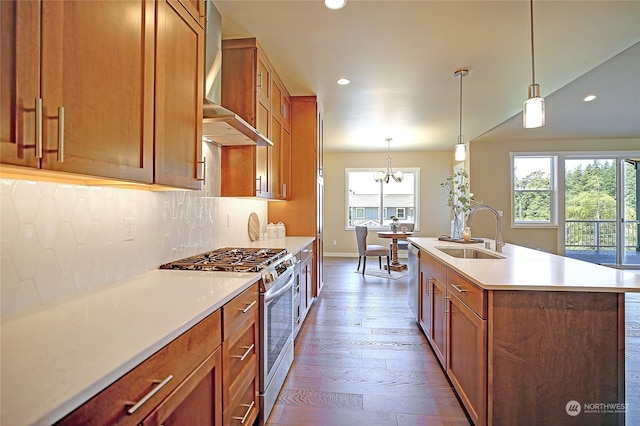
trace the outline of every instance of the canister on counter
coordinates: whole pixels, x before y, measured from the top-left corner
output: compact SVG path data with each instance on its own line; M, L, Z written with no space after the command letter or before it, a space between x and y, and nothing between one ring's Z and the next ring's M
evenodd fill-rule
M268 238L271 239L276 239L277 237L277 228L275 224L271 223L269 223L266 228L267 228Z
M277 238L285 238L286 234L286 229L285 225L281 222L277 222L279 223L276 226L277 234Z

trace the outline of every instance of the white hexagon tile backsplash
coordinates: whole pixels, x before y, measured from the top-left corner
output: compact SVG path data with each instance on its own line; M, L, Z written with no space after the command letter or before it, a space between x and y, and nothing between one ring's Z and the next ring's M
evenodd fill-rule
M17 312L47 302L56 300L157 268L161 264L223 246L241 246L249 242L247 223L250 212L256 212L264 225L267 217L267 202L262 200L225 198L208 196L207 190L158 192L102 187L90 187L55 183L0 179L0 311L2 315ZM125 240L124 219L133 219L134 240ZM233 219L227 227L227 214Z

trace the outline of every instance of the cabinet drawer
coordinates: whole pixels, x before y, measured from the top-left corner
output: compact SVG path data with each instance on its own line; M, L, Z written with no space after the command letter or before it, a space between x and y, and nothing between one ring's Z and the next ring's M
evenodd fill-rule
M250 369L245 369L230 389L230 399L223 414L223 423L226 425L252 425L259 413L258 386L258 377L254 370Z
M480 317L484 319L487 319L486 310L486 293L485 291L457 273L451 270L449 270L447 277L447 288L449 293L452 294L466 305Z
M221 343L221 317L219 309L173 341L66 417L59 423L71 425L113 424L134 425L139 424L158 404L181 384ZM135 404L151 394L152 395L134 411Z
M247 321L257 321L258 309L258 283L256 283L229 302L223 306L223 338L225 341L239 328Z
M440 262L427 252L425 251L421 251L420 256L420 262L424 263L431 275L437 280L442 283L446 282L447 269L445 265Z
M258 343L258 321L251 321L243 324L243 329L238 329L236 333L227 336L223 344L224 352L224 378L225 386L231 386L245 368L257 369Z

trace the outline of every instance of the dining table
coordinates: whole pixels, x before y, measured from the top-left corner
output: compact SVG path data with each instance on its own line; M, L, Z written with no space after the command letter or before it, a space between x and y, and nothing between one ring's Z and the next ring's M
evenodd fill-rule
M383 238L392 239L391 252L391 261L389 267L390 270L398 272L402 271L407 269L407 265L399 262L398 256L398 246L397 244L398 240L405 240L409 237L413 235L413 232L406 231L404 232L400 231L396 232L390 231L381 231L377 233L378 237Z

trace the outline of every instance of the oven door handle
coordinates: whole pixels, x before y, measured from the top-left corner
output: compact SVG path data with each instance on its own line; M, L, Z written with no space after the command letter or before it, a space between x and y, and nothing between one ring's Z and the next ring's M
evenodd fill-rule
M289 279L289 282L283 287L275 292L271 294L265 294L264 300L265 304L269 304L272 301L279 298L279 297L288 292L291 292L293 285L293 279Z

